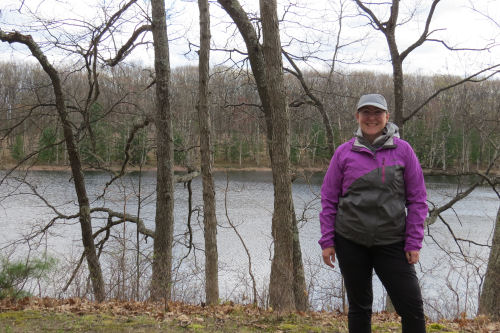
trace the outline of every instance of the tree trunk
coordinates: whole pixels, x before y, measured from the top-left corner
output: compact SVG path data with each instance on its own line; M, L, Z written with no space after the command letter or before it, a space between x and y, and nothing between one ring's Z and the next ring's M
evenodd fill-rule
M399 63L393 63L393 71L394 93L394 122L400 129L400 134L403 138L403 128L404 122L403 124L404 96L404 84L402 64L399 60Z
M205 260L205 292L207 304L217 304L219 299L218 270L217 229L214 182L212 174L211 133L211 127L208 103L209 85L209 62L210 40L210 26L209 7L208 0L198 0L198 4L200 13L200 40L199 63L199 99L198 110L200 133L200 144L201 164L202 180L203 184L204 220Z
M269 94L270 110L273 130L271 143L272 151L272 167L274 190L274 209L272 221L272 233L274 241L274 256L272 262L270 284L270 305L277 310L295 310L295 304L293 288L294 277L293 258L293 206L291 192L290 163L290 119L286 101L286 97L283 76L283 70L277 11L277 4L275 0L260 0L260 7L262 23L263 43L263 53L266 65Z
M402 60L397 48L394 30L389 30L386 35L386 37L390 52L393 71L394 102L393 121L398 126L401 137L403 137L404 113L404 82Z
M486 274L479 302L479 313L487 315L491 317L491 319L496 321L500 320L500 290L498 286L500 279L500 209L499 207L497 214L495 225L495 229L493 238L491 251L489 257Z
M295 211L292 211L293 217L293 265L294 283L293 288L295 300L295 306L296 310L302 311L306 311L308 306L308 297L307 288L305 280L301 250L299 235L299 231L297 226L298 222L296 218Z
M102 302L105 298L104 283L101 269L94 242L91 222L90 207L85 185L83 172L82 171L80 157L74 141L74 137L72 131L71 126L66 118L65 106L62 106L59 114L63 127L69 159L79 205L80 213L79 219L82 235L82 240L86 257L92 284L93 292L95 297L98 302ZM62 93L59 97L62 105L64 103ZM56 92L56 104L58 104L58 95ZM58 110L61 107L58 105Z
M273 181L275 196L272 230L275 249L271 271L270 294L270 305L279 310L305 310L306 306L299 308L296 304L307 303L302 300L296 301L295 294L305 294L305 280L303 274L303 264L300 256L300 246L298 233L294 244L293 227L293 216L294 208L291 193L290 164L289 117L284 90L280 40L275 1L260 1L261 14L263 22L263 32L265 47L269 48L264 52L254 28L247 15L237 0L217 0L236 24L245 42L248 51L249 59L266 120L267 140L273 173ZM275 137L274 131L279 131ZM274 150L280 151L275 155Z
M26 45L30 50L33 56L36 58L50 78L54 92L57 110L62 126L73 178L75 189L77 195L79 207L79 219L82 235L82 241L87 262L94 296L98 302L104 301L105 297L104 283L101 269L92 235L92 228L90 210L90 206L86 190L81 164L80 156L76 144L72 129L71 124L67 118L67 112L65 104L65 100L60 79L57 71L50 63L39 47L34 41L31 36L26 36L16 32L7 34L0 30L0 40L11 43L16 42Z
M172 127L172 117L169 94L170 76L169 49L167 33L165 5L164 0L152 0L152 29L154 45L156 84L156 104L155 121L157 137L157 180L156 189L157 195L156 206L154 252L153 265L152 269L151 296L152 300L170 300L171 294L171 281L173 234L174 218L173 214L174 200L174 184L173 163L174 157Z

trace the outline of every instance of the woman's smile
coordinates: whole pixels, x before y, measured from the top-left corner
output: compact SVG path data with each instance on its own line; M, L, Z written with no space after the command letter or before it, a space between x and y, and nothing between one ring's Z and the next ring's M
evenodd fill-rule
M373 106L366 106L361 108L360 108L356 114L356 118L363 134L363 136L371 142L373 142L377 137L381 135L386 125L389 118L389 114L385 111Z

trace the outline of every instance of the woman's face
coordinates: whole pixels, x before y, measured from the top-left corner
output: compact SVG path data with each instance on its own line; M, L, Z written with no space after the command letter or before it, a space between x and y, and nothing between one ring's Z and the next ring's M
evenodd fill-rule
M356 118L363 134L363 136L371 142L373 142L376 138L382 134L382 132L386 125L389 118L389 113L383 110L373 106L365 106L356 111Z

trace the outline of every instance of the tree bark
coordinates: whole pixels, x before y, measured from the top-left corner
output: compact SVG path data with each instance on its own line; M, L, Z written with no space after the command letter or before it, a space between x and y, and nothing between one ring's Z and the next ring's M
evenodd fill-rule
M67 112L64 95L58 72L51 64L31 36L23 35L17 32L7 34L0 30L0 40L11 43L15 42L24 44L30 49L31 53L38 61L45 71L50 77L55 97L56 107L63 129L66 146L79 206L79 219L82 235L82 241L87 262L94 296L98 302L104 301L105 295L104 282L100 265L92 235L92 227L89 200L86 191L80 156L75 140L70 122L67 118Z
M272 221L272 233L274 241L274 255L271 270L270 293L270 305L278 310L305 310L307 306L307 299L298 232L294 225L294 208L291 194L290 157L290 136L289 113L287 107L283 79L283 67L281 57L281 49L277 16L276 1L260 1L261 14L263 23L264 46L260 45L256 32L247 15L237 0L217 0L236 24L246 44L250 63L256 83L266 120L267 138L272 169L274 190L274 211ZM300 299L295 297L301 295ZM296 232L294 236L294 227Z
M217 304L219 300L218 269L217 226L214 183L212 172L211 126L208 102L209 88L209 67L210 35L210 26L209 5L208 0L198 0L198 4L200 13L200 40L199 63L199 95L198 112L200 131L200 144L201 166L203 188L204 216L205 262L205 292L207 304Z
M296 218L295 211L292 211L293 217L293 269L294 269L293 273L294 277L293 288L295 300L295 306L296 310L301 311L306 311L308 306L308 296L303 265L301 249L300 241L299 237L298 222Z
M286 97L283 76L283 69L277 12L277 4L275 0L260 0L260 7L262 23L263 43L263 53L265 61L268 87L270 100L269 101L273 132L271 142L272 152L272 168L274 191L274 209L272 221L272 234L274 241L274 256L272 262L269 291L270 295L270 305L277 310L291 310L295 309L293 286L294 277L293 272L293 208L291 192L290 163L290 119L289 112L286 102Z
M393 76L394 98L394 115L393 119L395 124L400 128L400 134L403 138L403 129L404 121L403 123L404 111L404 80L402 62L398 54L396 48L396 51L391 52L391 56L393 64ZM394 43L393 47L397 48Z
M403 131L404 89L404 85L403 68L402 64L403 60L400 55L396 41L395 34L396 25L399 12L399 1L393 1L391 8L391 15L385 26L384 33L390 53L393 72L394 109L393 111L394 115L394 122L399 128L401 137L403 137Z
M157 168L155 233L153 267L152 268L151 299L169 301L171 297L172 253L174 218L173 214L174 200L174 181L173 164L174 156L172 128L172 116L169 93L170 79L169 49L167 31L165 5L164 0L152 0L152 29L154 45L156 84L156 90L155 121L157 137Z
M489 257L486 274L479 302L479 313L487 315L491 317L491 319L496 321L500 320L500 290L498 286L500 279L500 207L497 213L491 251Z

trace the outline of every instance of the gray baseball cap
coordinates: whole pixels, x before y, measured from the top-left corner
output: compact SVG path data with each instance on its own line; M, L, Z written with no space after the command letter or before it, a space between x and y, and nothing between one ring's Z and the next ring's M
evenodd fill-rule
M383 110L388 111L387 103L383 95L377 94L365 94L367 95L362 95L359 100L357 107L357 111L358 110L364 106L374 106L378 108Z

